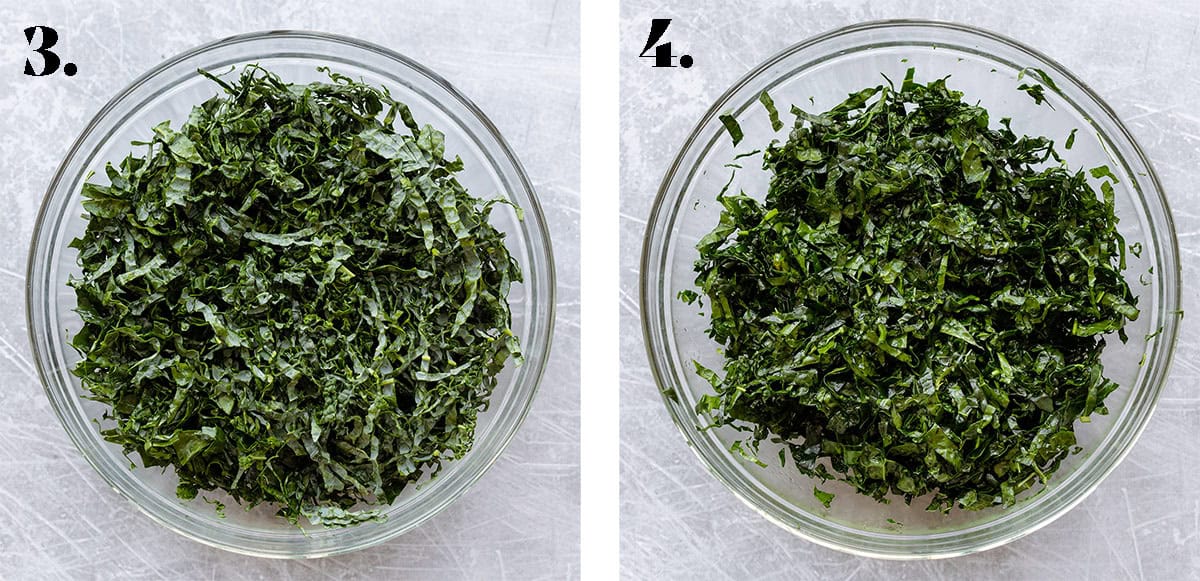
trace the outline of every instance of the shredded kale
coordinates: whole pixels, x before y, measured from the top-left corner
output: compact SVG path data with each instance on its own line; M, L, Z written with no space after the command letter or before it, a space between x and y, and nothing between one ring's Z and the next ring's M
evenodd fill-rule
M509 359L522 360L518 340L512 332L508 293L522 273L488 216L497 202L474 199L455 178L464 162L447 158L442 132L417 123L408 107L381 90L322 68L330 81L291 85L259 66L246 66L234 81L202 71L224 91L196 107L178 131L165 122L156 126L143 152L106 167L108 185L89 180L83 187L87 231L71 243L83 272L72 280L83 325L71 342L82 358L73 369L90 398L107 405L102 436L150 466L173 467L179 478L178 497L191 500L202 490L222 490L247 507L272 502L287 521L340 526L384 518L380 508L422 477L436 475L445 461L462 457L472 446L478 413L486 408L498 374Z
M761 441L782 442L796 469L812 478L840 480L883 503L893 494L907 501L931 494L930 511L1014 505L1019 494L1047 480L1067 455L1079 451L1073 426L1107 410L1103 399L1119 385L1105 377L1100 357L1109 333L1126 340L1124 325L1140 314L1124 276L1125 244L1117 228L1112 185L1118 178L1106 167L1090 169L1099 193L1084 172L1070 170L1047 138L1015 135L1007 118L994 127L985 108L968 103L942 79L920 84L911 68L899 89L891 83L861 90L826 112L814 115L793 106L795 122L785 141L767 145L762 164L772 177L764 201L725 189L716 197L723 208L718 225L698 243L695 283L700 292L684 291L680 300L708 302L709 336L724 347L721 374L696 363L696 370L715 390L699 400L695 410L715 426L732 426L749 434L733 444L734 451L754 459ZM722 119L737 143L742 137L733 119ZM814 489L817 499L827 505L833 496Z

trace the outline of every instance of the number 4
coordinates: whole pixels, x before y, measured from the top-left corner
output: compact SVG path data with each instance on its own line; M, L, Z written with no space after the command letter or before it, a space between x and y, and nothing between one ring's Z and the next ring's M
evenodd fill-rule
M672 19L657 19L652 19L650 33L643 49L638 57L654 59L653 67L674 67L673 61L672 46L669 41L655 46L665 33ZM693 63L693 58L686 54L678 57L680 68L690 68ZM647 54L651 48L655 48L653 55Z

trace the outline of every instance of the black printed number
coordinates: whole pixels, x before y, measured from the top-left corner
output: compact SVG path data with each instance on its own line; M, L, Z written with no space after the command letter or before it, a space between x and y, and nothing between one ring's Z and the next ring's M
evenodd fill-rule
M60 57L50 49L55 46L59 39L57 31L47 26L32 26L24 29L24 33L31 50L39 55L42 62L40 71L36 71L33 63L29 57L25 60L24 75L38 77L51 75L58 71L61 63ZM75 63L67 63L61 68L66 76L73 76L77 70ZM35 47L34 40L40 31L40 43Z
M671 19L657 19L652 19L650 32L646 43L639 57L653 59L653 67L675 67L674 62L676 58L672 51L672 43L668 42L657 44L664 34L671 23ZM678 66L684 68L690 68L694 62L692 56L686 54L678 56ZM648 54L653 47L653 54Z

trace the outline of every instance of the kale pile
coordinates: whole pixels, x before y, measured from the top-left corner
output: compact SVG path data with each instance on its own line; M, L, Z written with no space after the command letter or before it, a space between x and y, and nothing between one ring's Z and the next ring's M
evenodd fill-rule
M442 132L414 120L408 108L378 89L326 70L330 81L291 85L258 66L247 66L232 83L205 72L224 92L194 108L182 128L159 124L144 151L106 169L109 184L85 183L86 233L73 241L83 273L71 280L83 325L71 342L83 358L73 370L92 399L108 405L102 437L139 456L145 466L172 466L179 477L178 496L188 499L205 490L222 490L248 506L275 502L283 518L336 526L382 518L382 512L357 505L385 505L422 476L437 474L445 460L462 457L472 445L476 423L507 360L522 358L506 297L522 273L488 217L496 202L474 199L455 178L463 161L446 159Z
M772 176L763 203L742 192L721 191L719 224L699 242L695 284L701 292L683 291L682 300L705 303L711 319L707 334L725 347L721 374L695 364L716 392L699 400L696 411L717 426L735 426L750 433L732 447L755 462L761 441L782 441L797 470L814 478L842 480L879 501L896 494L906 500L932 493L931 511L1012 505L1020 493L1046 481L1068 454L1078 451L1073 425L1105 410L1104 397L1119 386L1105 377L1100 359L1107 333L1126 339L1123 327L1139 313L1123 274L1126 248L1114 212L1114 176L1106 166L1089 171L1100 183L1096 193L1084 172L1069 170L1048 138L1015 135L1007 118L993 128L985 108L967 103L943 79L920 85L911 69L898 90L890 83L860 91L821 115L791 107L796 120L785 142L773 141L763 152L763 166ZM771 98L761 97L776 130L783 127ZM736 143L742 132L731 116L722 117ZM827 504L833 495L817 490L818 499Z

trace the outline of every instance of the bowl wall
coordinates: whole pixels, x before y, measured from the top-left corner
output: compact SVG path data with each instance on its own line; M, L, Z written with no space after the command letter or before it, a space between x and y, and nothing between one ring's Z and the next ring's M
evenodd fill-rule
M670 413L686 439L708 468L743 500L775 522L817 542L850 552L892 558L938 557L968 553L1010 541L1048 523L1084 498L1126 453L1149 418L1163 381L1175 340L1179 287L1178 253L1169 213L1153 170L1130 135L1099 98L1055 62L1012 41L964 26L929 22L890 21L864 24L836 31L792 47L752 71L716 102L688 139L664 179L646 234L642 268L643 324L652 367ZM764 443L759 456L769 465L764 469L729 452L730 443L744 436L731 428L700 430L708 420L692 411L699 398L713 389L693 371L692 360L718 371L724 364L719 345L704 335L709 323L703 309L677 300L679 290L695 290L693 264L698 257L695 244L717 224L721 208L715 196L731 178L730 190L763 199L769 180L759 154L739 160L742 170L725 167L738 154L764 148L772 140L786 141L793 116L787 112L791 104L811 112L823 112L864 87L902 81L908 68L915 68L917 81L926 82L948 76L948 86L989 110L993 126L1008 117L1016 134L1042 135L1054 139L1072 170L1108 165L1120 181L1115 187L1119 229L1130 245L1141 243L1141 257L1129 255L1126 275L1143 314L1127 326L1128 343L1110 337L1102 358L1108 376L1122 386L1106 400L1110 413L1076 425L1082 452L1066 459L1043 493L1027 495L1016 507L973 512L956 510L947 515L924 510L929 498L916 499L909 507L898 497L882 505L839 482L818 483L798 473L790 462L781 468L776 449ZM1046 90L1048 104L1039 105L1017 85L1038 81L1026 68L1044 70L1060 91ZM772 96L786 127L775 133L757 96L765 90ZM736 148L717 116L732 113L746 135ZM827 510L813 495L814 484L838 496ZM1077 129L1073 148L1062 149L1068 134Z
M28 300L29 327L37 363L49 398L75 443L104 478L155 520L194 539L229 550L267 556L319 556L359 549L406 532L438 512L465 491L494 462L522 421L532 401L546 361L554 316L554 273L548 233L534 193L516 157L484 114L445 80L411 60L369 43L324 34L282 31L238 36L206 45L164 62L117 96L96 116L66 157L48 191L36 226L30 261ZM195 105L221 92L218 85L196 73L199 68L220 74L255 62L289 82L329 81L319 66L387 90L394 98L409 105L417 121L444 131L447 156L461 156L465 169L457 177L471 194L481 199L508 198L524 210L523 221L509 206L496 207L491 222L506 235L510 251L520 264L526 280L511 289L512 329L520 337L527 361L522 367L510 363L500 375L487 412L479 415L475 446L465 457L445 463L439 476L408 489L386 510L387 521L343 529L312 527L300 530L274 515L276 508L263 505L246 512L221 492L201 495L228 503L225 519L217 517L212 506L199 500L184 503L175 496L176 477L172 470L132 469L119 447L101 440L96 424L107 406L84 399L80 381L69 372L79 357L67 342L81 326L68 278L79 273L75 251L66 245L86 229L80 187L88 178L102 182L105 164L145 150L129 142L151 138L153 125L168 119L178 129Z

